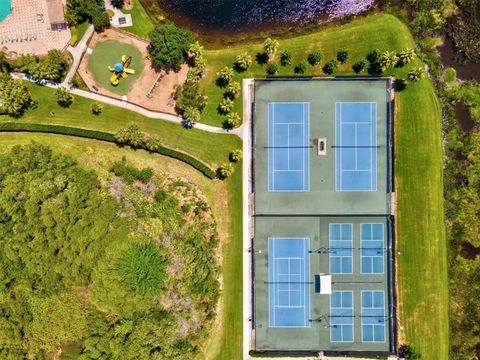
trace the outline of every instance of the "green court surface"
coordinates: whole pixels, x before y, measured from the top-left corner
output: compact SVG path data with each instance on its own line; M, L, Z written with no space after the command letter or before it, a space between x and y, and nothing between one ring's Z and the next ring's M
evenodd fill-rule
M90 70L99 84L110 91L120 95L126 95L139 77L144 68L144 64L141 52L134 46L116 41L110 40L101 42L96 45L90 57L88 66ZM132 56L132 62L129 68L135 70L135 74L129 74L127 78L122 78L117 86L113 86L110 82L110 78L112 74L107 67L112 66L116 63L121 62L122 55Z
M279 79L255 81L253 175L255 207L254 214L254 325L255 346L257 351L322 351L387 353L393 350L393 330L391 238L394 230L390 206L392 183L390 131L390 79Z

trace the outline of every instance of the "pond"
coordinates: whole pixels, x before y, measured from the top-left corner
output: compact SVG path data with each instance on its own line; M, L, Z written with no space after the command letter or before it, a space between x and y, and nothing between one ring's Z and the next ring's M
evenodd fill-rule
M356 14L370 8L376 0L270 0L266 1L256 0L155 0L173 21L182 26L188 27L197 32L219 32L231 34L242 32L252 32L281 25L301 24L320 19L336 18L351 14Z

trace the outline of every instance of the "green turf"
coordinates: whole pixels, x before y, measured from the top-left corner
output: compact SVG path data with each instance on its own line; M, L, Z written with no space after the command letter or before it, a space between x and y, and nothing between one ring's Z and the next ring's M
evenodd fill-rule
M347 75L354 74L351 68L352 64L364 58L369 51L376 48L383 50L401 50L408 46L413 47L412 39L407 27L394 16L385 14L380 14L354 21L346 25L329 28L323 31L289 39L280 40L280 45L274 62L278 62L281 52L286 49L290 50L293 54L292 65L285 67L279 66L279 75L294 75L294 66L300 61L306 61L307 55L314 50L320 49L324 55L321 64L314 67L308 65L306 75L322 76L322 67L325 62L335 57L338 50L345 48L349 50L349 58L346 64L340 66L340 75ZM232 66L236 56L243 52L249 53L253 59L253 64L246 72L239 74L235 73L235 80L239 81L245 77L266 77L265 65L261 66L256 63L255 55L262 50L262 43L230 46L220 50L210 50L204 51L208 67L206 76L201 83L209 98L208 104L202 115L202 122L218 126L222 124L224 117L218 114L217 107L225 90L215 86L216 74L223 66ZM241 98L235 101L234 111L241 113ZM361 75L367 75L364 71Z
M90 57L88 65L90 71L92 71L94 78L105 88L119 95L126 95L139 77L144 68L144 64L141 52L134 46L116 41L108 40L103 42L97 43ZM132 56L132 62L129 68L135 70L135 74L130 74L125 78L121 78L120 82L117 86L113 86L110 81L112 74L108 68L109 65L113 67L115 63L121 62L122 55Z
M443 194L443 156L441 138L441 111L431 83L426 78L398 96L397 109L396 146L397 201L398 205L397 218L398 246L398 283L401 308L400 318L406 341L422 355L422 359L448 359L449 348L448 335L448 289Z
M34 98L38 103L38 108L30 110L17 121L26 122L64 125L113 132L132 123L138 124L142 130L152 135L157 135L165 146L181 150L198 158L214 168L227 161L230 151L241 146L241 140L235 135L217 135L194 129L186 129L176 124L156 119L146 118L138 114L108 105L104 106L103 112L98 116L91 114L91 100L76 96L72 105L66 109L59 106L55 99L54 90L28 83ZM0 116L0 121L16 121L12 117Z
M70 45L75 46L77 45L84 35L90 23L87 21L84 22L74 27L70 27L71 35Z
M143 38L148 38L149 34L153 30L154 26L144 8L139 0L133 0L134 4L133 8L130 10L122 9L122 12L126 14L131 14L132 18L133 26L129 27L122 28L122 30L125 30Z

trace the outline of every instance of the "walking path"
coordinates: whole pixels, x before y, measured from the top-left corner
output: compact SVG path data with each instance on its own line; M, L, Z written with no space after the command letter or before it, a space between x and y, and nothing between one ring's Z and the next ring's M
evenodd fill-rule
M64 80L61 85L65 87L68 87L77 70L79 66L84 53L87 48L87 43L94 31L94 25L90 24L82 38L79 42L75 47L70 46L69 45L67 49L71 54L73 58L73 62L71 67Z
M185 124L185 120L178 116L160 112L151 111L131 103L102 95L74 88L71 88L70 91L72 94L93 100L139 113L141 115L149 118L163 120L183 125ZM238 128L231 130L229 130L200 123L196 123L192 126L197 129L212 133L221 134L229 134L236 135L242 138L243 130L243 125ZM11 76L15 79L30 81L48 87L53 88L64 87L63 83L57 83L42 79L35 78L27 74L19 73L12 73Z

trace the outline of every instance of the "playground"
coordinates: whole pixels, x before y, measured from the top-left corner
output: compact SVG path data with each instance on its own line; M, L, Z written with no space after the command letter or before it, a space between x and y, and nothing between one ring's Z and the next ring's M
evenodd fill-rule
M175 103L173 99L174 87L178 84L183 84L189 67L185 64L178 73L172 72L165 73L154 67L149 58L147 48L149 42L115 29L108 29L101 34L95 33L90 41L87 51L84 56L78 70L80 76L91 91L119 99L126 99L130 102L154 111L160 111L175 114Z

